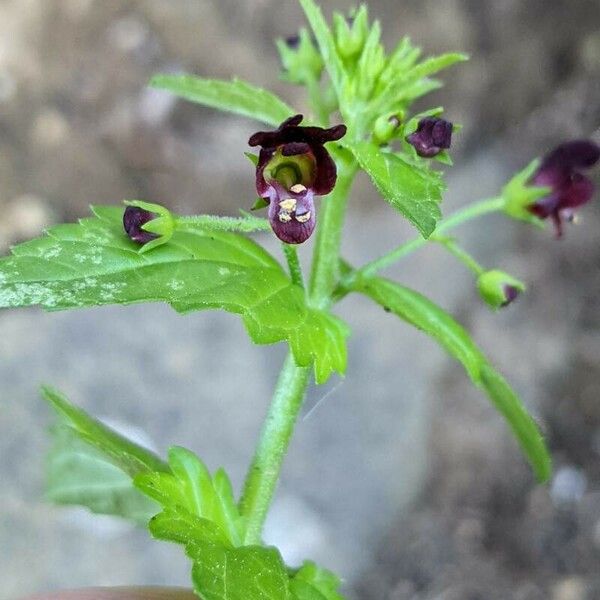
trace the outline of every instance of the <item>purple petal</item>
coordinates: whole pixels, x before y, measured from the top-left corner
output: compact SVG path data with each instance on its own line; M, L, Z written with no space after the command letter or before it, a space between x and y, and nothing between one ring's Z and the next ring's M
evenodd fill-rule
M510 285L504 285L503 289L505 297L505 301L500 305L503 307L507 306L511 303L517 298L521 291L517 287Z
M158 238L159 236L150 232L143 230L142 226L155 218L159 215L135 206L127 206L124 212L123 219L123 223L125 231L131 240L138 243L143 244Z
M309 144L304 142L291 142L284 145L281 151L284 156L293 156L310 152L311 148Z
M416 131L405 138L415 149L418 155L425 158L431 158L439 154L442 150L450 148L452 135L453 126L451 122L435 117L427 117L420 120Z
M321 145L312 146L317 166L317 173L312 187L316 195L325 195L331 192L335 185L337 178L337 169L335 163L325 148Z
M600 159L600 146L591 141L585 140L574 140L562 144L546 155L540 168L540 171L557 168L572 170L580 168L590 168L596 164Z
M307 240L313 232L316 224L316 219L314 203L314 195L311 190L305 189L296 192L284 189L282 185L274 184L271 189L271 193L268 216L272 228L277 237L284 242L291 244L300 244Z
M575 173L570 183L562 192L560 200L560 209L575 208L583 205L587 203L592 199L594 192L594 185L590 179L579 173Z

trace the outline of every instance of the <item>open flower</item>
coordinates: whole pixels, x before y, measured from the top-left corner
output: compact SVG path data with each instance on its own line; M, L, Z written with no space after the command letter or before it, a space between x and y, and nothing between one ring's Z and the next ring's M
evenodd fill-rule
M299 125L303 119L303 115L296 115L284 121L275 131L254 133L249 140L249 146L261 146L256 171L256 187L258 194L268 202L268 217L272 228L277 237L286 243L297 244L304 242L313 233L316 223L314 196L328 194L334 187L337 176L336 165L323 145L328 142L338 140L346 134L346 125L339 125L326 129L318 127L303 127Z
M453 128L453 123L437 117L425 117L419 121L416 131L405 138L415 149L418 155L424 158L433 158L445 150L450 148Z
M600 159L600 146L591 141L583 140L575 140L560 145L544 157L541 164L532 177L529 183L539 187L546 187L550 189L549 193L541 197L527 207L532 214L541 219L551 218L555 226L557 237L562 236L562 225L563 219L572 220L576 209L590 201L594 192L594 186L591 180L579 171L593 167Z

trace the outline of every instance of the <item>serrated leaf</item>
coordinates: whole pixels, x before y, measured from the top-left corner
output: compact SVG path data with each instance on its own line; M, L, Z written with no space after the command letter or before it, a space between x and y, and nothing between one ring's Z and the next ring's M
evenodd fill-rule
M80 439L71 427L57 425L52 429L53 445L49 454L46 487L46 497L54 503L64 505L75 505L87 508L94 513L121 517L145 526L152 515L158 511L158 505L135 489L130 477L108 460L105 455Z
M190 521L198 519L212 523L213 530L220 532L220 539L234 546L240 546L245 536L245 520L239 513L231 491L231 485L224 471L219 470L213 479L204 464L190 451L180 447L174 447L169 450L169 465L172 473L145 473L135 478L135 486L176 516L178 522L185 520L186 513L190 515ZM161 531L165 531L165 525L169 519L169 513L160 518ZM195 541L205 540L201 537Z
M533 468L540 483L548 480L551 474L551 460L542 436L534 420L528 413L519 398L502 377L494 369L466 331L445 311L421 294L388 280L381 278L369 278L356 282L354 289L368 296L385 308L438 341L449 354L461 362L474 384L484 390L496 408L505 418Z
M319 6L312 0L299 0L308 21L317 41L324 63L330 77L338 99L342 97L342 92L346 77L342 60L338 53L333 35L325 19Z
M152 87L169 91L177 96L193 102L221 110L249 117L273 126L277 126L287 118L297 113L275 94L238 79L227 81L209 79L187 75L172 75L160 74L153 77L150 83Z
M192 576L195 592L204 600L291 600L289 585L289 576L279 553L275 548L252 546L237 548L229 548L214 544L201 544L189 547L188 552L194 562Z
M318 382L323 383L334 369L345 369L345 349L335 345L345 341L348 330L338 319L323 312L308 308L303 288L294 284L278 262L255 242L237 233L217 231L210 227L176 231L168 243L141 255L138 245L128 239L122 227L123 208L94 206L95 217L84 219L78 224L59 225L50 229L47 236L13 247L13 256L0 259L0 308L39 305L51 310L112 304L127 304L141 302L166 302L179 312L218 308L241 315L251 338L256 343L273 343L290 340L297 365L306 367L313 363Z
M42 386L42 395L56 411L70 431L80 439L100 452L117 467L133 478L140 473L153 472L169 472L169 466L149 450L129 440L104 424L88 415L85 411L71 404L62 394L48 386Z
M216 523L192 514L187 510L175 504L173 507L167 508L150 518L148 526L151 533L156 539L177 543L186 547L191 544L196 544L202 541L221 545L230 546L230 542L226 535Z
M366 141L346 145L354 154L362 169L366 171L381 194L391 205L402 213L420 232L424 237L428 237L435 229L438 220L441 216L439 204L444 186L440 174L432 170L418 167L408 162L399 155L391 152L383 151L376 145Z

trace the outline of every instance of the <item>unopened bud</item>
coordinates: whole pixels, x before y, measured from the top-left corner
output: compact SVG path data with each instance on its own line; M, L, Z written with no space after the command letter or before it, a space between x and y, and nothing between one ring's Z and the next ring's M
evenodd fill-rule
M175 225L173 217L169 210L160 205L136 200L125 202L127 206L124 212L123 219L123 225L126 233L131 240L139 244L143 245L140 251L144 252L167 242L173 236Z
M480 295L485 302L495 310L507 306L517 298L519 294L525 290L525 286L522 282L502 271L496 270L492 270L482 273L478 278L477 285Z

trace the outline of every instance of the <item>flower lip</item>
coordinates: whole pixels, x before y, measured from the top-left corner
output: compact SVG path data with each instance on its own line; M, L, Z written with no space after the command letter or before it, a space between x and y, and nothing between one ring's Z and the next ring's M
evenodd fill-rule
M532 185L551 188L549 194L539 199L528 207L529 212L541 219L551 218L554 223L557 237L561 237L563 230L563 219L572 220L575 209L586 204L592 199L594 192L594 184L589 178L582 174L579 170L593 167L600 159L600 146L589 140L574 140L560 145L546 155L537 171L532 177L530 181Z
M406 141L414 147L418 155L424 158L433 158L444 150L449 149L451 145L453 126L452 122L436 117L425 117L419 121L416 131L406 137Z
M147 223L153 220L160 215L136 206L126 206L123 216L123 224L125 231L131 240L140 244L145 244L160 237L158 235L145 230L141 227Z

